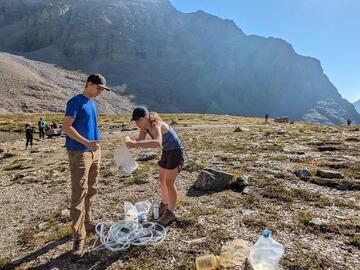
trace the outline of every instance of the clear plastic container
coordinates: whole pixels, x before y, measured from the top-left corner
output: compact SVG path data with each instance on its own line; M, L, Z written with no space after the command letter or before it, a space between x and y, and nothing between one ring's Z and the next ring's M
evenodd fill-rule
M154 203L153 206L153 217L155 220L159 219L159 205L158 203Z
M279 262L284 253L284 248L281 244L276 241L271 237L271 233L269 230L265 230L262 235L250 250L250 254L248 259L250 263L254 270L277 270L278 268Z

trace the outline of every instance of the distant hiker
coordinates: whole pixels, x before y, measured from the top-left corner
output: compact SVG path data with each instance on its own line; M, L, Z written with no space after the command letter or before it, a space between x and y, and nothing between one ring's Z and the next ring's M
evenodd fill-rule
M156 112L149 112L146 108L140 107L134 110L131 121L135 121L136 124L140 129L138 137L132 141L127 143L128 148L155 148L162 147L162 155L158 164L160 167L159 175L162 198L160 205L160 218L157 222L163 225L168 225L176 219L175 212L174 214L177 198L177 189L175 183L177 177L181 171L184 163L184 153L183 146L174 129L164 122L162 120ZM149 140L145 140L147 133L152 138Z
M351 119L347 119L347 125L350 126L352 122Z
M34 128L31 123L26 123L25 127L26 139L26 145L25 149L27 149L27 148L30 143L30 147L32 150L33 142L33 138Z
M39 121L38 122L39 136L40 140L42 137L44 140L45 136L45 130L46 124L41 117Z
M62 126L63 131L66 133L66 148L68 152L72 191L71 194L71 207L70 212L72 221L73 239L73 249L72 253L75 258L81 257L84 250L85 239L87 232L95 231L95 225L91 220L91 207L97 193L97 184L100 170L101 152L99 143L100 137L98 126L97 112L96 105L92 99L98 96L105 89L111 91L106 85L106 81L104 77L98 74L93 74L88 77L83 93L75 96L70 99L67 104Z
M269 115L270 114L265 113L265 124L268 123Z

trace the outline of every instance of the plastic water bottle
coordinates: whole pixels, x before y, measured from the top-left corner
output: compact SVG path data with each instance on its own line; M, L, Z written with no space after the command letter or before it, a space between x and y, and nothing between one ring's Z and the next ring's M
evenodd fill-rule
M153 206L153 217L155 220L159 219L159 205L158 203L154 203Z
M277 270L279 262L284 253L284 248L281 244L276 241L271 237L271 233L269 230L265 230L262 235L250 250L249 261L252 266L254 270Z

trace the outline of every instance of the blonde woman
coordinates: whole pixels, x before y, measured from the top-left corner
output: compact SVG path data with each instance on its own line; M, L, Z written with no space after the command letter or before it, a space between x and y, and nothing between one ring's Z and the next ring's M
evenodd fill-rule
M163 225L167 225L174 221L176 217L174 212L177 199L177 191L175 181L182 169L184 162L184 150L181 142L173 128L164 122L162 120L156 112L149 112L145 107L138 107L133 112L132 119L140 129L138 137L134 140L127 143L128 148L153 148L162 147L162 155L158 164L160 167L160 183L162 198L160 205L160 218L157 222ZM148 140L145 140L147 133L152 138Z

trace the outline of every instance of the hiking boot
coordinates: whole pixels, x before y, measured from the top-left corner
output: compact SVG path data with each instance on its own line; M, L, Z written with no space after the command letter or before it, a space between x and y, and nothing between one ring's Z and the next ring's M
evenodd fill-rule
M161 201L159 208L159 217L162 217L166 211L168 206L168 204L166 204L162 202Z
M176 220L176 217L173 211L166 209L165 213L164 213L158 221L159 224L164 226L168 225L172 222Z
M91 233L95 232L96 224L92 222L88 222L84 224L86 232Z
M78 258L82 257L84 250L85 240L74 240L73 244L73 248L72 253L73 258Z

